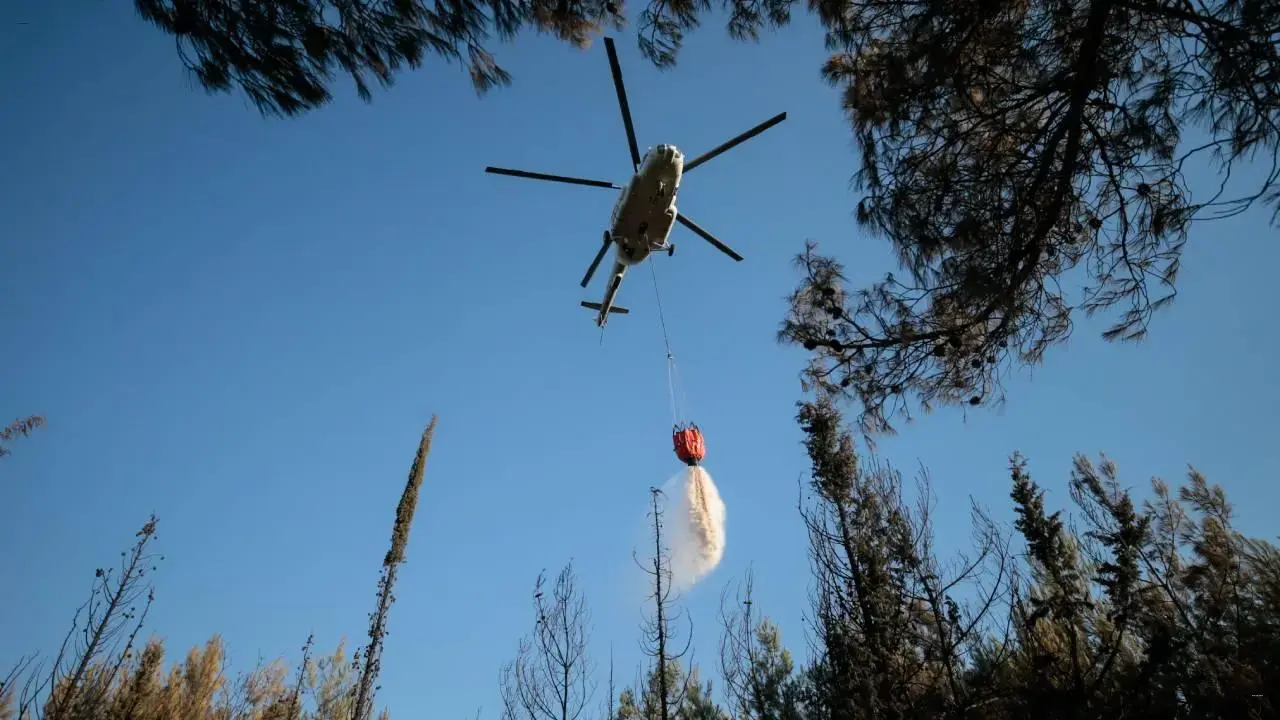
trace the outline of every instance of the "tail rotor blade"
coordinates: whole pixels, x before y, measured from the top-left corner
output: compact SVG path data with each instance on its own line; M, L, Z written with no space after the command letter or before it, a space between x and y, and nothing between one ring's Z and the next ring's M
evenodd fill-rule
M633 163L633 170L638 169L641 159L634 130L632 118L627 99L615 46L612 38L605 37L604 40L610 64L616 92L624 123L631 156Z
M604 241L600 249L590 265L580 284L581 288L586 288L602 260L611 243L611 239L606 231Z
M699 236L736 261L742 261L744 258L732 249L695 223L683 214L678 214L676 219L682 224Z
M525 171L488 166L484 169L488 173L533 179L543 180L611 189L622 189L618 185L605 181Z
M786 119L787 113L783 112L741 134L684 164L682 172L686 173L730 149L778 124Z

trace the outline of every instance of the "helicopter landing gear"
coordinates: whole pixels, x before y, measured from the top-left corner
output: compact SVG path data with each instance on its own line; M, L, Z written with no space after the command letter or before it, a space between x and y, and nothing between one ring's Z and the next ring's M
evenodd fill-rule
M667 249L667 253L669 257L673 256L675 251L675 247L674 243L669 243Z

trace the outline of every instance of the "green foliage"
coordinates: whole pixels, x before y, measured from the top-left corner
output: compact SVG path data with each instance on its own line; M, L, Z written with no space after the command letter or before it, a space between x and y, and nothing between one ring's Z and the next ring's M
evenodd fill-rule
M383 561L383 566L390 566L402 563L405 559L405 553L422 483L424 479L427 460L430 450L437 419L433 417L424 431L402 495L396 509L391 545Z
M720 667L731 709L736 720L800 720L804 715L802 708L806 689L805 678L797 675L791 653L782 646L780 629L767 618L752 617L754 576L748 571L744 591L732 608L727 604L727 594L722 596L721 611L723 626L720 650Z
M819 396L799 413L813 463L816 500L807 512L815 577L816 658L804 674L808 687L798 701L806 717L1105 718L1275 717L1280 697L1280 633L1280 550L1266 541L1244 537L1232 528L1230 507L1222 490L1193 470L1175 497L1159 479L1153 482L1153 499L1139 507L1121 487L1114 463L1076 457L1068 485L1081 527L1070 530L1058 512L1050 512L1021 455L1011 458L1010 479L1017 539L1002 536L979 514L977 553L950 565L963 569L943 580L927 538L931 535L924 498L913 513L903 502L900 479L884 467L864 472L852 454L852 441L829 397ZM979 590L978 601L962 605L950 596L961 578ZM1012 545L1023 548L1023 563L1007 550Z
M691 667L687 673L680 662L673 660L665 664L665 678L661 677L656 665L636 688L625 688L620 695L615 720L661 720L664 716L676 720L729 720L729 715L713 701L711 682L702 683L697 666ZM664 679L666 688L675 689L669 691L673 697L667 704L667 715L663 713L664 704L663 695Z
M583 49L602 31L626 27L625 0L495 0L482 4L460 2L428 3L417 0L265 0L249 3L226 0L134 0L140 15L177 41L179 58L208 93L227 93L239 88L264 115L297 116L330 102L336 73L349 76L362 100L372 100L371 81L390 88L400 71L419 68L431 55L465 67L478 94L510 84L513 76L498 63L490 47L494 39L509 41L527 27ZM700 16L711 10L710 0L652 0L640 11L636 41L642 54L659 68L674 66L686 33L700 26ZM760 26L785 24L790 18L789 2L764 9L757 0L730 0L729 32L739 39L758 39Z
M885 464L861 463L831 397L822 394L814 401L801 404L799 415L813 467L811 478L812 500L802 514L809 532L811 564L814 576L813 613L818 655L807 675L812 684L809 701L819 713L842 717L856 707L855 717L899 717L910 714L927 716L971 703L976 691L965 678L964 655L980 638L980 629L991 621L997 598L1008 589L1008 575L1000 570L1009 559L990 520L975 513L975 533L980 543L972 557L960 557L953 567L943 567L932 551L926 483L921 479L921 502L914 508L905 497L900 476ZM978 600L966 605L952 597L965 584L975 587ZM997 571L984 588L979 572L987 564Z
M487 46L492 35L508 40L526 25L579 46L587 46L593 33L619 21L607 0L529 1L496 0L488 4L461 3L431 4L415 0L270 0L249 3L230 0L134 0L140 15L177 40L180 57L205 89L212 93L241 89L264 115L292 116L312 110L330 102L335 72L349 76L362 100L371 101L371 81L388 88L403 68L419 68L429 55L464 64L478 93L510 83L511 75L499 65Z
M1259 201L1280 210L1280 123L1280 3L1275 0L1146 1L1098 0L997 0L977 4L957 0L869 3L826 0L811 5L827 31L827 45L835 51L823 67L823 77L843 91L843 104L861 152L856 220L868 231L888 239L903 271L856 293L842 289L839 264L810 247L799 257L806 274L795 294L781 337L818 351L808 379L859 401L864 433L890 432L895 414L909 415L912 396L924 410L940 404L982 405L1003 396L1002 370L1039 363L1050 347L1066 341L1079 314L1115 313L1107 340L1142 339L1155 312L1173 300L1182 252L1192 223L1237 214ZM1187 177L1200 164L1223 179L1211 194L1193 197ZM1261 178L1237 189L1225 187L1238 162L1259 161ZM788 0L763 0L767 14L780 14ZM1084 284L1082 296L1070 298L1063 288Z

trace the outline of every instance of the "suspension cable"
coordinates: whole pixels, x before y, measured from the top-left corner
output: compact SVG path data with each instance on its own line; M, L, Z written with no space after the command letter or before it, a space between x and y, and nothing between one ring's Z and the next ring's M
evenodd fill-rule
M682 420L680 404L677 397L676 383L677 384L674 355L672 351L657 279L652 253L649 257L649 262L662 333L666 352L669 401L674 426L678 426Z

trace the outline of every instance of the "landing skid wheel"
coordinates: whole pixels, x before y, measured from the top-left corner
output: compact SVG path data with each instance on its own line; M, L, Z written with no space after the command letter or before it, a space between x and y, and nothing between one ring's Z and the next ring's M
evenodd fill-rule
M667 249L667 253L669 257L673 257L675 250L675 244L669 244Z

